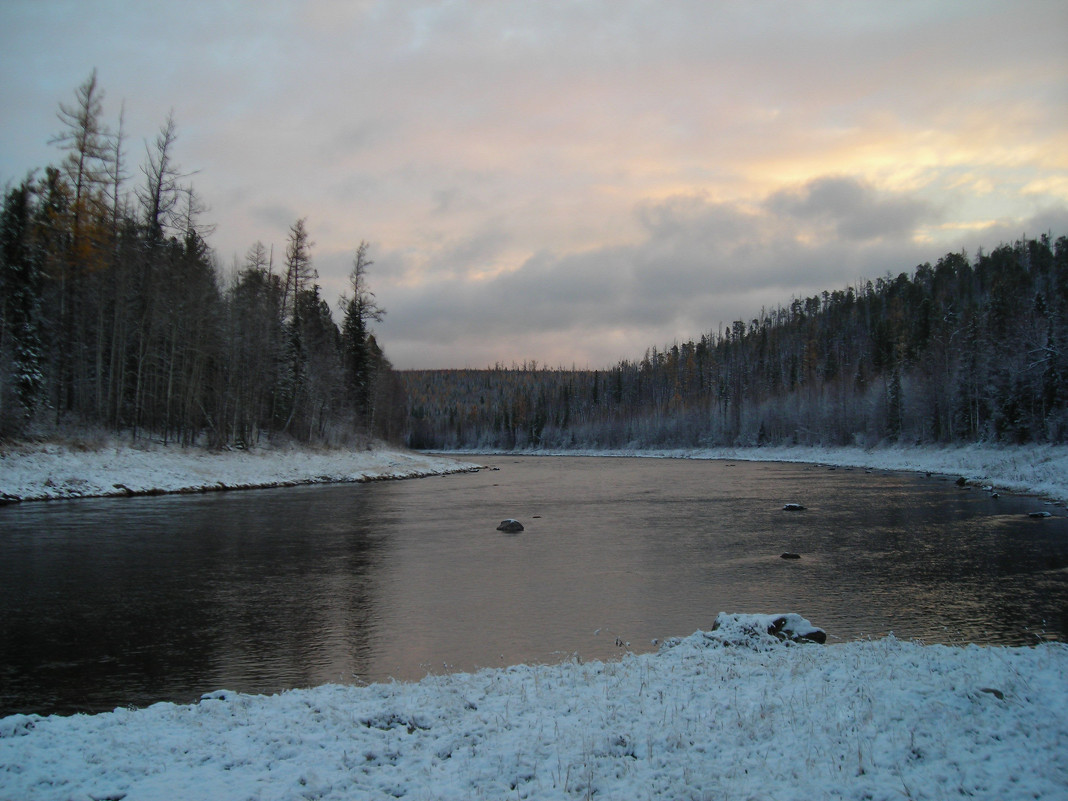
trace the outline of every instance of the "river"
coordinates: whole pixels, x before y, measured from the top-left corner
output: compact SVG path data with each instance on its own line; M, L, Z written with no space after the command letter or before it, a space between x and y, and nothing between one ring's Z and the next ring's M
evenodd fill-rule
M1027 645L1043 639L1068 640L1068 516L1038 500L959 488L944 477L768 463L591 457L485 457L492 469L428 479L208 494L37 503L0 507L0 714L92 712L165 700L187 702L218 688L264 693L328 682L415 680L432 673L574 658L589 660L655 650L657 640L710 628L718 612L798 612L827 631L830 643L889 634L931 642ZM526 528L516 535L494 530L503 518L518 518ZM1035 520L1027 513L1046 510L1054 516ZM786 503L804 504L804 511L783 511Z

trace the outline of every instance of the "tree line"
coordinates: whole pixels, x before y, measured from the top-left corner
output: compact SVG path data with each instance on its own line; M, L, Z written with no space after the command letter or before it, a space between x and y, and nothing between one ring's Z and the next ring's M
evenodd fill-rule
M402 440L406 413L404 390L373 335L370 325L384 314L368 287L369 247L364 241L355 248L348 296L341 298L341 325L336 324L318 285L306 219L297 219L289 229L284 252L276 261L272 247L256 242L225 279L206 240L213 228L202 221L204 205L176 160L177 125L170 115L147 148L135 182L130 181L123 112L114 131L103 122L103 94L94 72L59 109L60 133L51 140L64 155L61 164L31 175L3 192L0 224L0 436L26 436L69 427L100 427L169 442L248 446L279 435L303 442L350 443L368 437Z
M639 361L624 361L606 370L545 369L531 364L480 370L404 371L409 401L409 445L418 448L562 448L685 447L781 444L872 445L881 443L1068 442L1068 238L1046 235L1002 245L969 259L966 253L952 253L903 273L804 298L686 342L648 350Z

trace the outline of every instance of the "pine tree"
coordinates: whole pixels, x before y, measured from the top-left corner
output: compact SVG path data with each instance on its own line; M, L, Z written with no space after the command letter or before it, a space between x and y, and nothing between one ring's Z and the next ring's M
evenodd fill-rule
M285 274L282 299L283 315L289 323L299 316L299 309L295 299L317 277L312 266L311 249L315 244L311 242L306 226L306 218L300 218L291 226L285 254Z
M303 308L299 300L310 282L315 278L310 252L312 245L306 227L306 218L300 218L291 226L286 248L285 273L282 296L282 311L285 329L285 349L280 383L278 408L284 421L280 427L283 432L288 431L304 399L308 355L305 348L302 314Z
M886 433L888 439L892 442L898 441L902 432L903 424L903 413L902 390L900 370L896 365L892 370L887 392Z
M370 322L382 320L386 312L377 304L374 294L367 288L367 270L373 263L368 257L369 244L361 241L354 256L350 284L353 294L352 298L342 298L344 317L342 329L342 356L346 389L359 421L369 425L373 418L374 380L377 370L376 347L372 348L369 327Z
M8 192L0 216L0 295L2 299L0 335L0 432L8 429L7 399L10 393L21 407L21 412L9 427L16 428L32 417L43 382L43 349L40 334L42 276L39 250L32 236L32 189L28 181Z

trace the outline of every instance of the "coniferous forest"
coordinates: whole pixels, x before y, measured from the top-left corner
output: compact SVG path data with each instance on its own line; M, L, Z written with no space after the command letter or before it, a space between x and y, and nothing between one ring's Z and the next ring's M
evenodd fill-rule
M647 351L639 361L624 361L606 370L547 369L529 365L462 371L403 372L411 404L409 444L417 448L601 448L742 446L805 444L874 446L881 443L1068 442L1068 238L1045 236L1000 245L971 259L955 252L904 273L801 299L693 340Z
M349 295L341 299L343 322L339 328L321 295L312 261L312 243L305 218L292 222L282 254L257 241L225 279L206 240L213 228L202 220L204 206L177 160L177 126L170 116L147 145L145 161L133 168L127 162L123 117L111 129L102 118L103 93L94 73L75 92L74 102L59 104L59 132L51 141L63 156L61 164L29 176L3 193L0 225L0 436L17 436L68 429L108 429L169 442L243 446L281 435L299 442L349 444L373 437L401 441L406 407L402 386L372 335L370 323L383 317L366 281L370 261L367 243L355 245Z

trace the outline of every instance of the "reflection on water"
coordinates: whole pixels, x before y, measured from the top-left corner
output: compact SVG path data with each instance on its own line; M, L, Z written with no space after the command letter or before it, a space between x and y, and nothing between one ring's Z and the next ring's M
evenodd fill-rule
M672 460L506 457L492 462L500 470L403 482L313 487L222 494L28 504L0 510L0 712L94 711L163 700L188 701L219 687L260 693L323 683L417 678L436 672L567 658L612 658L625 650L652 651L653 640L709 627L718 611L800 611L837 640L888 634L934 642L1030 644L1041 638L1068 640L1068 516L1029 520L1041 501L967 491L935 478L789 465ZM511 536L494 529L506 517L520 518L527 531ZM782 511L787 502L804 503L803 512ZM801 560L781 560L784 550L802 554Z

